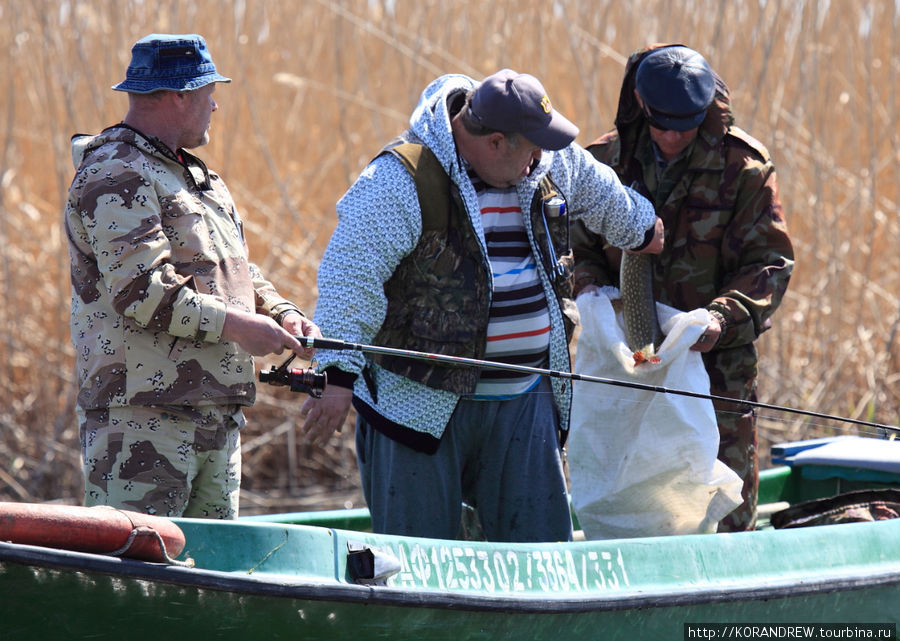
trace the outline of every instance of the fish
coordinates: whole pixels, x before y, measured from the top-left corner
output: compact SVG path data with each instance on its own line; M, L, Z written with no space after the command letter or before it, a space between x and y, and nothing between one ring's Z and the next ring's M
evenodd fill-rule
M653 291L653 256L646 254L637 254L623 251L620 267L620 294L623 310L626 344L631 351L636 365L647 362L652 363L660 362L656 351L662 342L663 336L658 317Z

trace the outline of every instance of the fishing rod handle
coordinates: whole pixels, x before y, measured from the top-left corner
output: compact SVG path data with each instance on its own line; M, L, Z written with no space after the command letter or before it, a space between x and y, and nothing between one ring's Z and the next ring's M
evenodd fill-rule
M317 338L302 336L298 336L297 339L304 348L310 348L330 350L336 350L355 349L357 346L338 339Z

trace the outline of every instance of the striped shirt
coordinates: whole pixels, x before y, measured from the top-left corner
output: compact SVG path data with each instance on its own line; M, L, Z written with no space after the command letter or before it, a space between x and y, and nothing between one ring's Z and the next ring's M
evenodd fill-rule
M546 367L549 345L550 321L546 298L526 232L522 212L515 187L504 189L492 188L475 178L474 183L476 188L494 284L487 334L485 359L505 363L535 367ZM509 398L526 393L537 384L540 375L495 369L483 369L473 398L484 400L495 400Z

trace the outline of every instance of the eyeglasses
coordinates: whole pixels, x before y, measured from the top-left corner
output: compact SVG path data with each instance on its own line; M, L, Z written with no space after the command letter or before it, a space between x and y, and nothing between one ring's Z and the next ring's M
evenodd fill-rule
M671 130L671 128L663 125L656 120L652 115L648 107L644 104L642 108L643 113L649 125L655 129L665 132Z
M681 133L695 129L699 125L678 129L663 125L653 116L649 108L646 104L642 104L641 109L649 125L655 129L661 132L675 131ZM662 115L673 118L675 120L685 120L697 116L706 111L705 109L692 114L682 115L675 115L659 111Z

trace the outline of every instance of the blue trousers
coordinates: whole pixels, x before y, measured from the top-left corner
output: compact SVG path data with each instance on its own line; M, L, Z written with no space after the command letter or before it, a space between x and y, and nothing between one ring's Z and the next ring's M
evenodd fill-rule
M463 501L475 507L487 540L518 542L567 541L572 539L572 525L558 439L558 418L548 380L543 379L530 393L508 400L496 401L460 400L446 428L437 452L431 455L416 451L385 436L358 416L356 435L357 454L364 494L371 513L374 532L454 540L459 535Z

